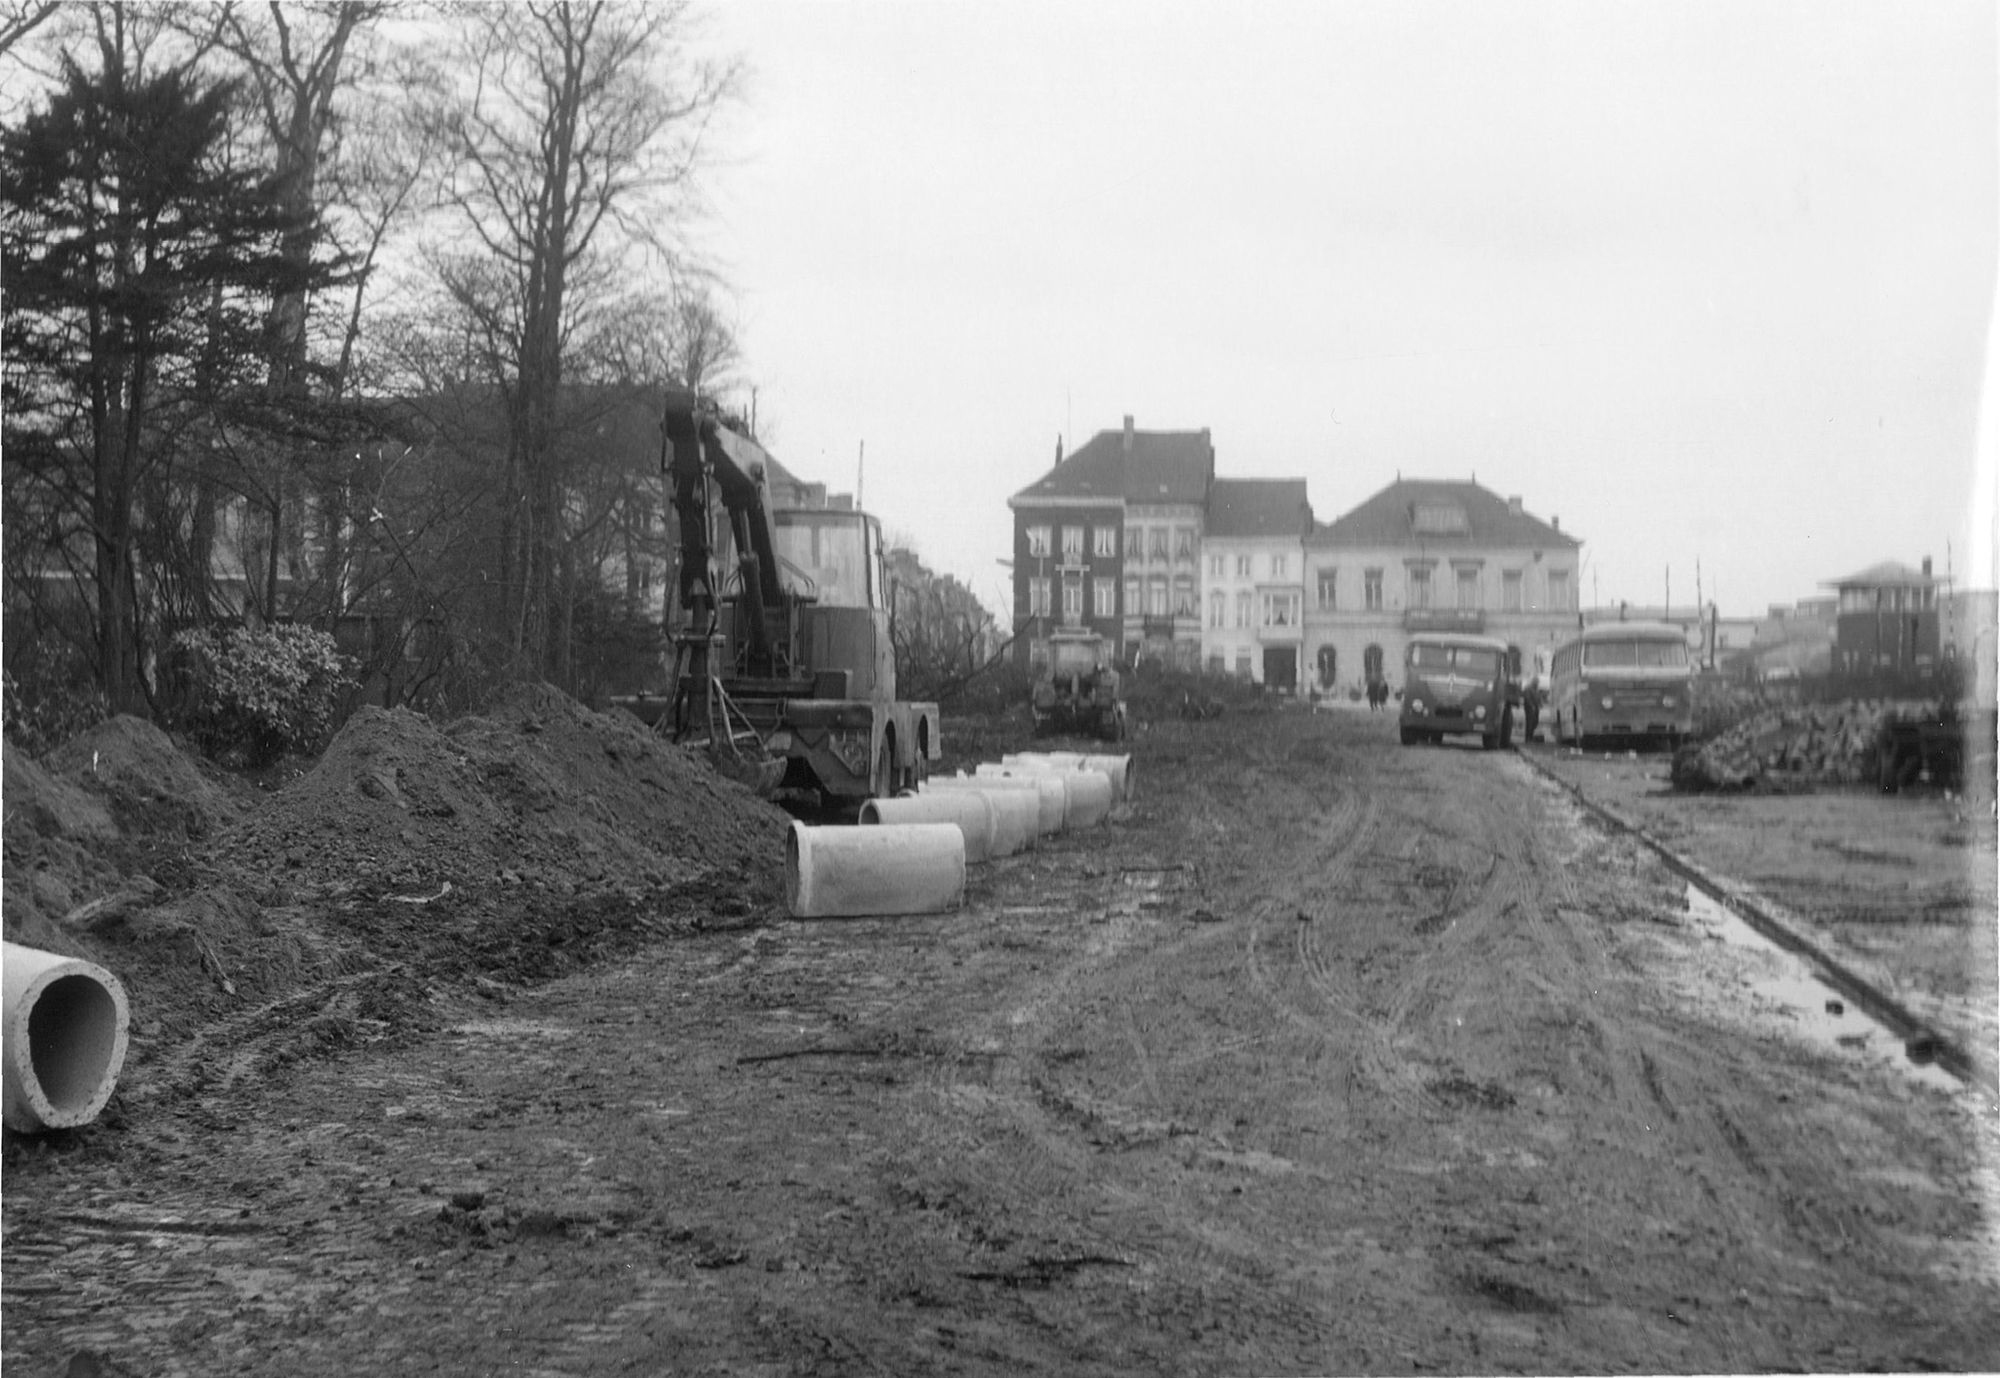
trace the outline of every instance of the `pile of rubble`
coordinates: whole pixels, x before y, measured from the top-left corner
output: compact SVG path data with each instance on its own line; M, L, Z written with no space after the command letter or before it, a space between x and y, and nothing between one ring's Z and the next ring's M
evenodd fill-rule
M1671 777L1674 789L1687 792L1765 790L1778 791L1876 781L1880 743L1888 724L1938 722L1939 710L1934 700L1868 700L1767 707L1708 741L1682 747L1673 758Z

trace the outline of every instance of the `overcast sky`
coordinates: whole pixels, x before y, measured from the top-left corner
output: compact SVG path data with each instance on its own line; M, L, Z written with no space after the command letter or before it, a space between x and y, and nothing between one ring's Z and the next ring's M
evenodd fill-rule
M1961 585L1994 586L1994 467L1980 444L1996 257L1996 33L1992 3L1413 3L1205 4L734 0L711 15L713 36L748 60L747 98L721 128L707 245L732 287L745 365L768 446L795 472L851 489L864 445L863 502L1007 621L1008 499L1100 429L1210 429L1223 477L1306 477L1317 517L1331 521L1398 477L1473 478L1584 539L1583 600L1692 601L1696 567L1726 616L1754 614L1880 560L1951 562Z

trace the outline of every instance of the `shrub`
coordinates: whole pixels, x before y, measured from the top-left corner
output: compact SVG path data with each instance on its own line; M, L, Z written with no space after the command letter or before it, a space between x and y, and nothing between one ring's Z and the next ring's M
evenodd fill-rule
M260 630L244 628L203 628L181 632L172 639L177 683L175 725L188 733L211 757L253 766L266 765L286 753L316 750L327 732L339 703L354 681L331 636L304 626L279 625Z
M4 737L38 757L108 718L108 704L80 657L61 648L57 649L36 657L22 656L28 665L18 681L11 671L0 672L0 714L4 714Z

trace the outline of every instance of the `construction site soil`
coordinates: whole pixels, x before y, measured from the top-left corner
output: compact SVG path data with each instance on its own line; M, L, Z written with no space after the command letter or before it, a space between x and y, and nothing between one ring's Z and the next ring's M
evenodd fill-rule
M1104 825L971 870L964 907L932 917L794 921L783 910L784 814L622 715L598 715L547 689L515 689L490 713L441 727L408 712L363 711L314 764L250 781L204 769L149 726L122 718L39 762L6 752L6 936L99 962L125 981L134 1015L130 1057L109 1109L88 1128L6 1140L2 1358L10 1373L347 1375L356 1372L583 1374L1680 1372L2000 1369L2000 1119L1993 1096L1995 864L1993 804L1935 793L1673 796L1660 758L1398 747L1390 714L1278 711L1155 724L1131 743L1136 792ZM1788 955L1733 941L1679 869L1578 802L1566 784L1762 903L1917 1010L1973 1062L1969 1082L1908 1061L1900 1038L1848 1012L1829 1039L1777 995ZM946 725L947 769L1039 744L1013 719Z

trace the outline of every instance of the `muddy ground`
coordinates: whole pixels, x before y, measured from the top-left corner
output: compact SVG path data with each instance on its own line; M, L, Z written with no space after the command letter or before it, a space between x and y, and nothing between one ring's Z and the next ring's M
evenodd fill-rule
M56 846L80 815L9 840L10 890L29 857L69 858L66 895L18 921L71 937L113 968L150 962L133 1062L108 1114L90 1130L10 1143L6 1171L4 1360L10 1373L1345 1373L1990 1369L2000 1367L2000 1119L1986 1094L1915 1075L1880 1040L1825 1044L1759 993L1770 958L1722 940L1658 859L1592 819L1523 757L1454 747L1400 749L1391 718L1363 711L1158 725L1133 743L1138 795L1104 826L974 870L962 912L924 918L793 922L776 885L780 820L725 786L648 856L620 816L696 786L620 727L549 703L446 735L438 749L422 724L368 724L374 742L178 848L120 854L151 890L106 924L48 927L86 887L76 859ZM1825 917L1909 984L1970 1009L1989 994L1991 816L1958 819L1951 800L1844 796L1715 828L1718 801L1659 796L1632 770L1568 758L1713 866L1775 885L1794 870L1884 917ZM607 739L626 808L584 808ZM383 806L366 846L335 847L355 800ZM194 952L206 917L228 929L213 969ZM1986 908L1931 902L1942 884L1987 897ZM967 732L985 760L1024 742Z

